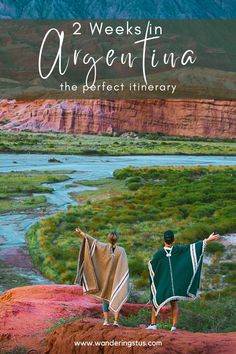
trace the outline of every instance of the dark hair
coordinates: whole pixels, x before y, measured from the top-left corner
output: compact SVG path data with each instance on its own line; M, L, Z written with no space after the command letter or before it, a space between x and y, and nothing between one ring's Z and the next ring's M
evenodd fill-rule
M109 233L108 236L108 241L113 245L115 245L117 242L119 238L119 236L117 232L115 231L113 231Z
M173 231L169 230L168 230L164 232L164 240L167 244L171 244L173 243L175 239Z

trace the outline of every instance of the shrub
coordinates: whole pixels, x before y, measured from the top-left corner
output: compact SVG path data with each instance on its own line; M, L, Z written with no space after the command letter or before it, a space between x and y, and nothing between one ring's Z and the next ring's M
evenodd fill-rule
M132 171L135 170L131 167L129 167L122 169L118 169L113 172L113 176L117 179L125 179L131 176L132 175Z
M236 299L228 297L219 297L217 300L207 301L200 299L188 303L183 301L180 305L180 318L178 324L179 328L184 329L195 332L226 332L235 331L236 329L235 319L236 315Z
M141 324L148 324L150 320L150 310L145 308L140 310L139 310L137 314L133 315L130 315L125 318L120 318L120 323L125 326L130 327L136 327Z
M213 254L217 252L223 253L225 249L225 246L224 245L217 242L212 242L208 244L206 249L208 253Z
M131 183L128 183L127 186L129 190L133 190L133 191L137 190L143 186L143 184L139 182L135 182Z
M193 225L181 233L181 239L186 242L194 242L198 240L201 240L209 236L212 231L212 229L207 225L203 224L199 224L197 225Z
M216 207L214 205L210 204L206 205L204 205L196 206L191 214L192 217L197 218L201 218L208 217L213 215L216 209Z
M143 272L147 266L144 262L144 260L139 256L134 257L136 258L130 258L129 261L129 267L131 276L133 276L135 277Z
M80 153L84 155L96 155L100 152L98 150L92 149L83 149L85 150L81 150Z
M140 276L135 282L135 284L138 289L142 288L146 288L149 284L149 273L147 269L143 271Z
M125 183L128 184L138 182L142 182L142 181L141 177L137 176L133 176L135 177L130 177L126 178Z

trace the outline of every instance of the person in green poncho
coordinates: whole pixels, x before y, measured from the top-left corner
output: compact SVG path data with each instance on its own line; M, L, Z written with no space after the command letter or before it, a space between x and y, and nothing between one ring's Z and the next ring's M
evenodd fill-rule
M151 301L153 305L151 323L146 329L157 329L156 320L157 322L157 316L160 310L166 303L170 302L172 311L172 324L171 331L176 330L176 328L178 317L178 309L177 300L187 300L196 298L200 285L201 272L203 256L206 245L210 242L216 240L221 236L213 232L208 238L189 245L177 245L173 246L174 240L175 242L174 234L170 229L164 233L164 247L157 251L154 255L152 259L148 264L150 279L151 297Z

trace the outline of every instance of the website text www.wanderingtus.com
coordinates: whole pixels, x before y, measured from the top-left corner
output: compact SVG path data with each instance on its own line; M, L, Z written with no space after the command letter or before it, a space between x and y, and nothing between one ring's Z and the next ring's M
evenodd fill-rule
M149 347L162 346L162 342L160 341L120 341L112 340L110 341L74 341L74 346L79 347L87 347L85 346L94 347L92 346L101 347L99 346L104 347L108 346L111 347L129 347L127 348L136 347Z

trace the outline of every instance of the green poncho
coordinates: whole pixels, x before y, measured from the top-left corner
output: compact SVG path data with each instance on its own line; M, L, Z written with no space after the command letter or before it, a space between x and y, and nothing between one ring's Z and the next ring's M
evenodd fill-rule
M188 245L177 245L169 248L165 247L156 252L152 259L148 264L150 276L151 296L151 300L156 310L156 316L163 305L172 300L184 300L192 298L196 298L200 283L203 255L206 243L205 240Z

